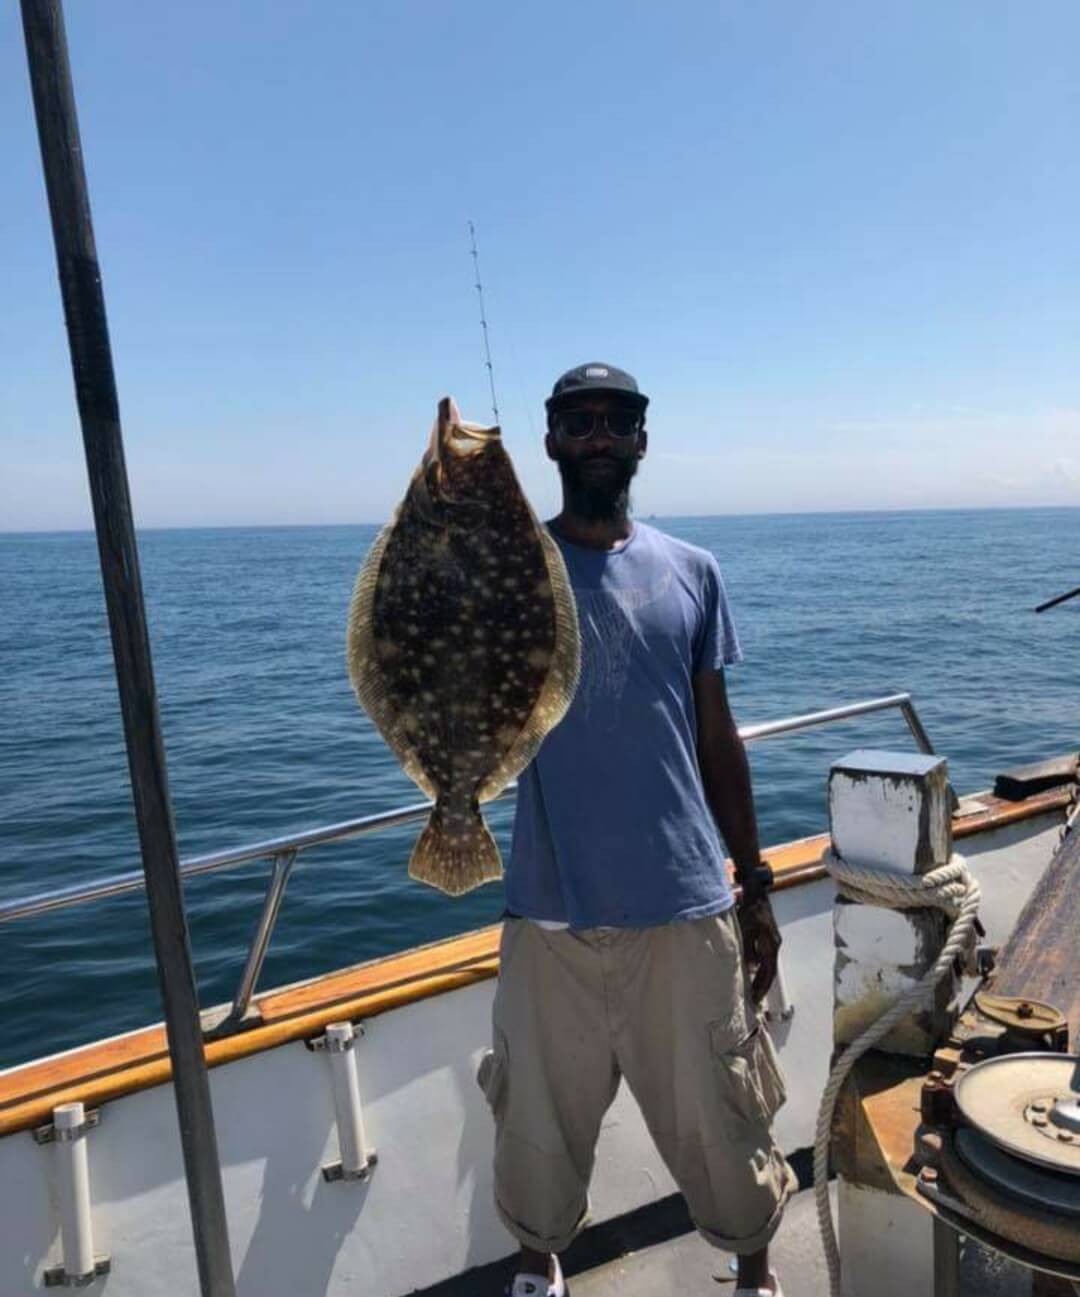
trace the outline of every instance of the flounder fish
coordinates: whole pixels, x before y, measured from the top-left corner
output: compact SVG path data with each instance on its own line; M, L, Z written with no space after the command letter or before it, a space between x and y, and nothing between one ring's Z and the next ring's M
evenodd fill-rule
M377 538L357 576L347 627L347 665L356 696L411 778L436 803L408 863L410 876L456 896L503 874L498 848L480 813L479 804L496 796L529 762L570 705L580 672L580 641L574 597L559 549L533 513L518 483L499 428L463 423L452 399L442 399L429 446L394 517Z

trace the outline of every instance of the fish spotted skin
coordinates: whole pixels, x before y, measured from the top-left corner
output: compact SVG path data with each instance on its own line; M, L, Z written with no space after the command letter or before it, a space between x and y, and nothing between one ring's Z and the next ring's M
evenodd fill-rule
M391 524L380 534L361 570L350 610L346 650L350 675L357 696L409 774L437 804L410 858L410 874L455 896L503 873L498 850L481 816L479 804L497 795L531 760L544 736L563 718L578 681L580 649L574 600L560 553L524 498L498 430L463 424L451 400L441 402L432 441Z

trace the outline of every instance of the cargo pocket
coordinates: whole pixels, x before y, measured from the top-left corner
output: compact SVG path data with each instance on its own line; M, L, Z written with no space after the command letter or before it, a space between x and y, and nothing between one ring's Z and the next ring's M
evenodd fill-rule
M769 1125L786 1098L786 1089L774 1046L766 1031L758 1022L743 1040L732 1042L731 1023L724 1021L715 1021L709 1025L712 1055L736 1113L749 1123Z
M495 1048L486 1050L482 1056L476 1074L477 1082L494 1114L498 1114L504 1104L508 1074L508 1053L505 1041L500 1033L496 1033Z

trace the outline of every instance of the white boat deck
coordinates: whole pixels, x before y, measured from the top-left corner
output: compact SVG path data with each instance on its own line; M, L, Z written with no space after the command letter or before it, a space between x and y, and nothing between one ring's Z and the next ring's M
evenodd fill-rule
M729 1265L730 1257L709 1245L694 1231L614 1260L595 1269L570 1278L570 1297L660 1297L669 1294L731 1297L736 1279ZM828 1297L826 1269L818 1232L812 1190L803 1190L792 1200L771 1250L773 1265L783 1285L784 1297Z
M569 1278L570 1297L702 1297L729 1297L735 1288L728 1257L707 1244L694 1231L619 1258ZM803 1190L791 1202L771 1250L773 1263L783 1288L784 1297L828 1297L827 1273L818 1229L812 1190ZM977 1246L963 1246L961 1252L960 1297L1029 1297L1031 1290L1030 1272ZM911 1297L930 1297L913 1293Z
M708 1245L688 1224L681 1200L671 1199L645 1212L586 1231L563 1258L569 1297L731 1297L735 1290L734 1258ZM784 1297L830 1297L812 1190L805 1189L791 1199L781 1227L771 1247L771 1263L781 1281ZM1032 1275L1018 1264L962 1239L958 1297L1031 1297ZM514 1261L509 1258L423 1291L425 1297L503 1297L508 1288ZM913 1292L910 1297L933 1297L931 1293ZM643 1246L634 1246L636 1237L643 1240Z

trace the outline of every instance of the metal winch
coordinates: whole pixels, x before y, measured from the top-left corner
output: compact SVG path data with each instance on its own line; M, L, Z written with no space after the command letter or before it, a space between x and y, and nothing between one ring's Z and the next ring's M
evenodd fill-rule
M1080 1280L1080 1056L1066 1053L1067 1020L1054 1006L1028 999L998 996L982 990L959 1020L953 1038L935 1056L935 1066L922 1088L918 1191L962 1230L1024 1262Z

